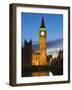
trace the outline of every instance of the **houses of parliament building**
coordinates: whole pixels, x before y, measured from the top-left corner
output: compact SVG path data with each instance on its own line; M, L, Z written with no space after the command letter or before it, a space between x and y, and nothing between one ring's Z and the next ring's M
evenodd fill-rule
M46 48L46 35L47 37L46 29L44 21L44 17L42 17L42 20L39 33L39 51L33 51L32 54L32 65L47 65L47 61Z
M49 68L50 70L53 74L54 75L63 75L63 51L60 50L58 56L57 57L53 59L52 56L53 55L47 55L46 51L47 47L47 43L46 45L47 41L46 42L47 37L47 34L45 25L44 21L44 17L42 17L41 26L40 25L39 36L39 50L35 49L37 50L34 50L32 45L32 41L31 39L28 43L25 39L24 44L24 46L22 48L22 71L20 72L22 72L21 76L23 77L32 76L48 76L49 74ZM50 65L48 69L48 67L49 63ZM51 58L51 62L50 60Z

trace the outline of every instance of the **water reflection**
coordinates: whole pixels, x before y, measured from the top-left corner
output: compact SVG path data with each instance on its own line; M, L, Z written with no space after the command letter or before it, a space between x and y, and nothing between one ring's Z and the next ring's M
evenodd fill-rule
M41 71L39 72L32 72L32 76L49 76L49 74L50 73Z
M37 76L49 76L50 72L49 67L47 66L33 66L29 67L26 67L22 68L22 77L26 77Z

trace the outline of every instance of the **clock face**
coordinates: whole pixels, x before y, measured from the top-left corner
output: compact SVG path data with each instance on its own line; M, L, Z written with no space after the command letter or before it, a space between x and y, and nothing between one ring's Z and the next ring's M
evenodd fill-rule
M40 34L42 35L40 36L44 36L45 34L46 33L42 31Z

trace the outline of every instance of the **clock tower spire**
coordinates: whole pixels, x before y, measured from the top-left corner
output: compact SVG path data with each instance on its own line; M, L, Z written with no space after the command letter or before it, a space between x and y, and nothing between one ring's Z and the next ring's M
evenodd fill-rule
M44 21L44 17L42 17L42 19L39 33L39 47L40 51L39 49L40 53L39 53L35 51L32 53L32 65L41 65L39 66L43 65L41 66L46 65L47 65L47 60L46 56L47 58L46 51L46 29Z
M42 20L40 28L45 28L44 17L42 15Z
M42 15L42 20L40 28L40 35L39 33L40 37L40 46L39 44L40 48L40 63L39 61L40 65L46 65L47 64L46 51L46 29L44 21L44 17Z

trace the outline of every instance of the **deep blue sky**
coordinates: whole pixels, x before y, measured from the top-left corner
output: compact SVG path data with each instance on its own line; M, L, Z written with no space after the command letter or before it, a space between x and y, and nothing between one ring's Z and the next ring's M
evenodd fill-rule
M63 15L55 14L41 14L37 13L39 14L33 13L26 13L22 12L21 15L21 26L22 24L21 28L22 32L21 31L22 36L21 34L22 38L21 36L22 40L21 39L22 43L22 45L24 40L30 41L28 40L32 40L33 45L34 44L39 42L39 33L42 17L43 16L44 17L45 27L46 25L47 37L47 41L52 41L58 39L62 39L63 37Z

